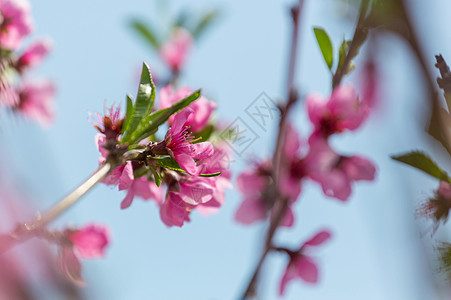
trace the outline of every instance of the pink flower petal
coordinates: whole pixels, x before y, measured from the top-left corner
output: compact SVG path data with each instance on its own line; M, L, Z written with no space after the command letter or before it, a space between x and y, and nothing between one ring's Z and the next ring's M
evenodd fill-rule
M72 242L76 248L77 252L81 258L100 258L104 256L104 249L108 246L109 242L109 230L105 226L97 225L90 225L80 229L76 230L70 233L69 238Z
M373 163L367 159L359 156L352 156L343 159L342 168L343 170L351 180L374 180L376 171L376 169Z
M174 120L171 127L168 132L170 135L174 135L182 131L188 118L193 112L193 110L188 107L178 113L174 115Z
M331 235L329 231L325 230L319 232L303 244L303 246L318 246L322 244L331 238Z
M122 201L120 205L121 209L124 209L128 208L131 204L134 198L134 191L133 189L129 189L125 197Z
M298 274L300 278L309 283L317 283L318 281L318 270L316 264L309 257L302 255L297 258L294 263L295 266Z
M81 275L81 268L82 270L81 264L71 247L63 247L58 251L57 264L59 270L67 279L73 283L78 286L84 287L86 285Z
M173 226L182 227L185 221L190 221L189 217L190 209L189 205L182 200L180 196L170 191L167 198L163 204L160 208L160 216L163 223L169 227Z
M235 214L235 220L240 223L245 224L249 224L253 223L257 221L263 220L266 218L267 214L266 210L262 203L261 199L254 197L248 196L244 198L244 199Z
M201 168L198 168L198 167L193 159L189 154L185 153L176 153L178 154L174 154L174 158L182 169L186 171L188 174L193 175L198 175Z
M132 184L134 179L133 171L133 167L131 161L128 161L125 165L119 178L119 184L118 189L121 190L129 189Z

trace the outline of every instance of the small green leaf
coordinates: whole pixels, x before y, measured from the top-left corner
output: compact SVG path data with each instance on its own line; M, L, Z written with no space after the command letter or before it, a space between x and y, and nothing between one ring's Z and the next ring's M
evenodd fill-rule
M126 115L124 121L123 128L123 132L129 131L128 130L133 114L134 110L133 101L131 95L127 94L126 99Z
M192 35L196 38L197 38L203 34L208 27L212 24L214 20L216 20L219 15L219 11L215 10L214 10L204 14L201 18L199 22L193 30Z
M182 169L179 165L176 160L168 156L164 156L164 157L153 158L157 163L160 167L166 168L168 169L186 173L186 171Z
M149 115L153 107L155 96L155 86L152 80L152 78L149 67L144 61L141 76L140 84L138 88L137 97L134 105L133 116L129 122L130 123L125 132L125 135L122 140L122 144L128 142L131 135L141 123L144 117Z
M324 59L329 69L331 69L333 64L333 47L330 39L328 35L324 29L315 26L314 31L316 38Z
M157 171L154 169L152 165L149 165L150 168L153 174L155 182L158 187L161 185L161 178Z
M132 144L141 140L154 133L158 128L162 124L172 115L180 110L184 108L194 101L200 97L200 90L198 90L193 93L185 98L175 103L170 107L154 112L143 117L137 128L130 135L126 142Z
M445 180L449 182L451 181L447 173L443 170L428 156L424 153L420 151L415 151L407 153L401 155L391 156L391 158L395 160L411 166L420 170L427 174L440 180Z
M198 176L203 177L215 177L221 175L221 172L215 172L217 173L205 174L201 174Z
M352 42L350 41L346 41L344 38L343 41L339 48L339 60L337 68L337 70L342 67L343 64L348 53L350 43Z
M141 21L135 19L131 22L131 26L134 31L142 38L153 48L156 50L158 50L160 46L159 44L160 44L153 31L149 25Z

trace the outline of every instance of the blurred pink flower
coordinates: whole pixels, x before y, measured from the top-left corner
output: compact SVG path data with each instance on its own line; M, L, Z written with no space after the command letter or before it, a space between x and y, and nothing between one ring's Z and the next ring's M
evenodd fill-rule
M97 258L102 258L104 255L104 250L108 245L110 241L110 237L109 231L106 226L98 225L89 225L80 229L72 230L67 230L67 237L73 244L76 250L79 257L84 259Z
M339 133L347 129L350 130L355 130L360 126L369 114L369 108L366 102L360 101L356 94L354 88L349 85L347 86L339 86L335 88L328 100L325 100L322 96L315 94L309 95L306 100L306 106L309 118L314 126L314 131L326 138L335 133Z
M182 169L191 175L199 175L202 168L202 166L196 164L195 160L208 158L213 155L214 149L210 142L203 142L192 144L193 138L186 125L187 119L193 112L190 108L186 108L176 114L172 125L166 134L164 141L163 141L156 145L156 148L164 148L163 150L167 151L171 157L175 159Z
M267 190L272 184L270 160L263 163L258 163L250 169L246 170L239 175L236 180L238 188L243 195L243 200L235 214L235 220L240 223L245 224L251 224L257 221L265 220L268 216L270 210L274 205L272 196L266 195ZM288 207L284 216L279 226L291 227L294 223L294 216L290 206Z
M0 48L4 49L13 50L17 49L20 45L22 40L26 35L30 34L33 28L30 12L31 7L29 2L25 0L18 0L12 1L4 0L0 0Z
M192 132L197 132L203 129L207 124L212 113L216 107L216 103L208 100L202 96L200 98L190 104L188 107L194 111L188 118L186 125L190 126L189 130ZM160 91L159 99L160 110L171 106L178 101L188 96L192 93L191 89L187 87L183 87L178 89L174 91L173 87L170 85L163 87ZM174 119L174 115L169 118L170 123L172 123Z
M45 57L50 51L52 47L51 41L47 39L43 39L36 42L29 46L27 49L19 58L15 67L20 71L27 67L34 67L41 63Z
M79 286L86 286L81 274L82 270L82 266L79 259L83 259L100 258L104 257L105 248L109 245L110 241L109 231L105 226L99 225L89 225L79 229L67 229L63 232L65 240L61 241L61 243L57 259L57 265L61 273L71 282Z
M313 259L309 256L305 255L305 250L310 247L319 246L325 242L330 239L331 235L329 231L321 231L304 243L302 245L299 250L290 254L290 260L285 271L283 276L281 280L279 293L282 295L284 294L287 284L295 278L299 278L305 282L314 284L318 282L318 269Z
M23 116L38 122L43 126L47 127L54 119L54 105L55 87L51 81L41 81L40 82L26 83L20 88L19 94L20 100L17 109Z
M342 201L346 201L351 194L351 184L353 181L366 180L374 180L376 169L372 162L360 156L342 156L336 153L329 145L326 140L321 137L315 137L314 135L309 139L310 149L305 161L309 177L320 184L326 196L336 198Z
M188 52L191 47L193 42L193 38L190 33L186 30L179 27L174 30L172 35L169 40L165 42L162 46L160 50L160 54L163 60L173 72L178 72L182 67L186 60Z

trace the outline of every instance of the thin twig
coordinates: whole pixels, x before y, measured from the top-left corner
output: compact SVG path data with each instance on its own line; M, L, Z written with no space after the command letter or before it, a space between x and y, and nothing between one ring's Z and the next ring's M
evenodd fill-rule
M285 107L280 111L282 112L280 120L276 144L273 159L273 178L275 183L276 195L276 200L271 217L264 250L262 254L244 293L241 299L245 299L256 295L256 286L259 273L268 254L272 248L271 243L277 228L285 212L288 205L288 199L284 197L280 198L278 195L277 189L279 178L281 155L283 141L285 133L286 122L289 112L298 99L298 95L294 85L294 81L297 57L297 50L299 26L299 19L304 0L299 0L299 3L291 9L293 25L293 29L291 42L290 55L288 67L287 90L287 102Z
M352 60L357 54L361 45L365 39L367 35L367 28L365 25L366 14L368 10L369 2L368 0L362 0L358 19L355 31L347 54L343 63L341 67L337 69L332 79L332 89L333 89L340 84L343 78L346 74L350 64Z
M40 216L34 221L19 225L12 233L0 236L0 255L18 243L23 242L34 236L39 231L45 227L46 225L54 220L75 203L84 195L98 183L104 179L114 167L110 162L106 162L97 169L90 177L74 190L46 212Z

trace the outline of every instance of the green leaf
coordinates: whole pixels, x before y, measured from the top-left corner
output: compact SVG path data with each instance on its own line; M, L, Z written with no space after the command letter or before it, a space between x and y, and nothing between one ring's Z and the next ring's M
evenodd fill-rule
M219 11L215 10L214 10L204 14L201 18L199 22L193 30L192 35L196 38L197 38L203 34L208 27L212 24L214 20L216 20L219 15Z
M348 53L349 48L351 41L346 41L344 38L343 41L339 48L339 60L337 68L337 70L342 67L343 64Z
M184 108L194 101L200 97L200 90L198 90L193 93L185 98L175 103L170 107L154 112L143 117L137 128L130 135L126 142L132 144L141 140L154 133L158 128L162 124L172 115L180 110Z
M161 185L161 178L157 171L154 169L152 165L149 165L150 168L153 174L155 182L158 187Z
M217 173L205 174L201 174L198 176L203 177L215 177L221 175L221 172L215 172Z
M153 31L148 24L146 24L143 22L135 19L131 22L131 26L134 31L142 38L153 48L156 50L158 50L160 46L159 44L160 44Z
M133 101L131 95L127 94L126 99L126 115L124 121L123 128L123 132L124 132L128 131L134 111Z
M136 101L134 105L133 115L132 115L129 126L127 127L128 131L124 131L125 135L122 140L122 143L128 142L131 134L138 128L142 121L144 117L149 115L153 107L155 96L155 86L152 79L149 66L144 62L139 86Z
M424 153L420 151L411 152L395 156L390 157L395 160L411 166L420 170L427 174L440 180L445 180L449 182L451 181L447 173L443 170L428 156Z
M193 134L193 136L196 140L195 144L196 143L203 142L207 141L210 137L214 130L214 126L212 125L208 125L203 129Z
M159 166L165 168L181 172L185 172L186 174L186 171L182 169L179 165L176 160L168 156L163 156L165 157L152 158L156 161Z
M330 39L328 35L324 29L315 26L314 31L316 38L324 59L329 69L331 69L333 64L333 47Z

